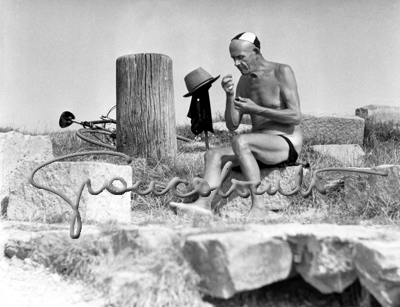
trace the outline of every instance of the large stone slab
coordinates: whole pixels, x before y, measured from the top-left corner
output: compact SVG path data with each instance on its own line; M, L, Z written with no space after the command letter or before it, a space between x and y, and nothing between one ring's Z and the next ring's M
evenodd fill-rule
M372 241L366 241L355 244L355 253L354 262L357 272L358 277L367 290L380 302L382 306L400 306L400 240L389 242L381 240L376 240Z
M32 161L20 162L10 179L10 195L8 200L7 215L9 219L28 221L39 220L49 222L57 222L71 219L73 211L68 203L58 196L52 193L35 187L29 183L27 177L39 163ZM77 193L82 183L87 179L91 179L92 189L96 191L100 189L105 180L109 180L114 177L121 177L126 181L128 186L132 186L132 168L127 165L116 165L108 163L94 162L55 162L39 170L33 179L38 183L64 193L74 204L77 198ZM79 210L83 221L109 222L114 221L126 223L130 222L130 192L120 195L114 195L105 190L97 195L90 194L86 186L80 199ZM115 185L121 187L120 183L116 181Z
M366 208L370 203L375 207L389 208L393 206L397 208L400 204L400 195L399 191L400 183L400 165L381 165L373 168L371 170L382 172L388 171L388 176L384 176L355 173L345 173L344 177L345 189L345 200L350 204L362 208Z
M365 121L361 118L356 116L334 115L320 114L306 113L302 113L302 118L300 126L301 128L304 141L311 141L315 144L321 143L328 144L356 144L363 145L363 140Z
M302 276L304 280L323 293L341 293L358 278L383 306L399 306L397 298L400 290L398 283L400 279L400 249L396 248L400 245L400 227L372 227L353 225L320 224L316 225L285 224L263 225L249 224L243 229L233 230L203 233L187 234L183 249L185 257L201 278L201 290L210 295L221 298L228 298L239 292L257 288L291 276L296 272Z
M299 166L289 166L291 167L273 168L265 168L260 171L261 184L259 187L259 191L264 190L267 186L276 187L276 183L279 182L280 186L285 192L289 192L296 187L295 177L296 178ZM284 196L278 192L274 195L270 195L267 193L263 193L264 203L269 209L280 210L286 208L292 203L292 196ZM226 205L241 205L248 206L249 210L251 206L251 197L245 198L240 197L235 191L227 198L223 198L217 193L211 206L220 208ZM226 180L223 184L221 189L224 194L232 187L232 179L240 181L247 181L241 172L236 172L232 171ZM308 169L303 169L303 173L304 177L308 173Z
M8 201L11 185L10 179L18 164L22 161L45 161L53 158L52 145L49 136L40 135L38 136L25 135L19 132L13 131L4 133L0 133L0 195L1 209L0 216L5 214L6 206Z
M346 166L357 166L362 165L363 159L365 154L361 147L357 144L344 144L340 145L334 144L328 145L315 145L311 146L312 150L321 154L325 156L328 156L340 161Z
M375 120L381 122L385 122L392 121L396 124L400 124L400 107L396 106L376 105L368 105L360 108L356 108L355 115L365 119L373 117L372 118Z
M183 248L183 252L185 256L202 279L200 286L204 292L210 295L221 298L229 298L238 292L254 289L287 278L291 270L292 256L288 243L280 240L272 239L268 234L243 232L232 232L213 234L206 234L194 235L187 238Z

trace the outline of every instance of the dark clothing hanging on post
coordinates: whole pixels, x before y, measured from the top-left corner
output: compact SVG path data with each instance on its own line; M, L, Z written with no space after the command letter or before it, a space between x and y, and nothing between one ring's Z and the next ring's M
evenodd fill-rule
M191 131L196 135L197 135L204 131L209 131L214 133L213 129L212 120L211 109L209 95L208 91L212 84L208 84L203 86L194 92L192 96L190 107L189 111L187 115L191 120Z

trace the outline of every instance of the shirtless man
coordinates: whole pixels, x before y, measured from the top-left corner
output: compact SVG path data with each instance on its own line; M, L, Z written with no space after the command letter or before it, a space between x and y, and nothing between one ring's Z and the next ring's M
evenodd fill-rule
M290 66L271 62L265 60L260 50L260 42L253 33L245 32L234 37L230 43L229 50L235 66L239 69L242 75L239 80L235 95L232 75L227 75L221 80L222 87L226 93L226 103L225 118L227 127L231 131L236 130L240 124L243 114L250 114L252 123L252 133L236 135L232 140L231 147L210 149L205 153L205 168L204 179L212 186L218 185L222 167L230 160L234 166L240 166L246 181L260 181L260 165L294 164L302 148L302 137L299 124L301 119L300 105L295 76ZM200 197L194 204L170 203L170 205L180 210L205 215L212 215L211 202L218 190L214 190L208 197ZM265 218L271 212L264 206L263 195L251 194L252 206L248 217L259 219Z

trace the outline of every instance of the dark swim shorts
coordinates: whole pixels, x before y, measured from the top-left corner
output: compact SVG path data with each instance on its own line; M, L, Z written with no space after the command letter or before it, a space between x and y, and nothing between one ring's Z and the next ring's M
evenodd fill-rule
M264 168L283 167L296 165L300 164L296 162L298 158L298 154L295 149L292 143L289 139L282 135L278 135L280 136L284 139L285 139L289 146L289 153L288 158L287 160L274 165L268 165L260 161L256 160L259 166L260 170ZM239 172L241 172L240 166L234 166L236 167L232 167L232 171Z

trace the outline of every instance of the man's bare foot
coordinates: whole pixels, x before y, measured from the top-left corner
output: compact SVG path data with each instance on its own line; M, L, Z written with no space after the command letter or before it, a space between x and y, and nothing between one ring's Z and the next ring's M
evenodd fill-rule
M273 220L275 220L281 216L265 207L259 208L261 207L252 207L247 217L247 219L251 220L252 221Z
M212 210L199 205L193 204L187 204L174 202L170 202L169 205L172 207L177 209L178 213L183 214L185 214L198 217L198 216L211 217L213 216Z

